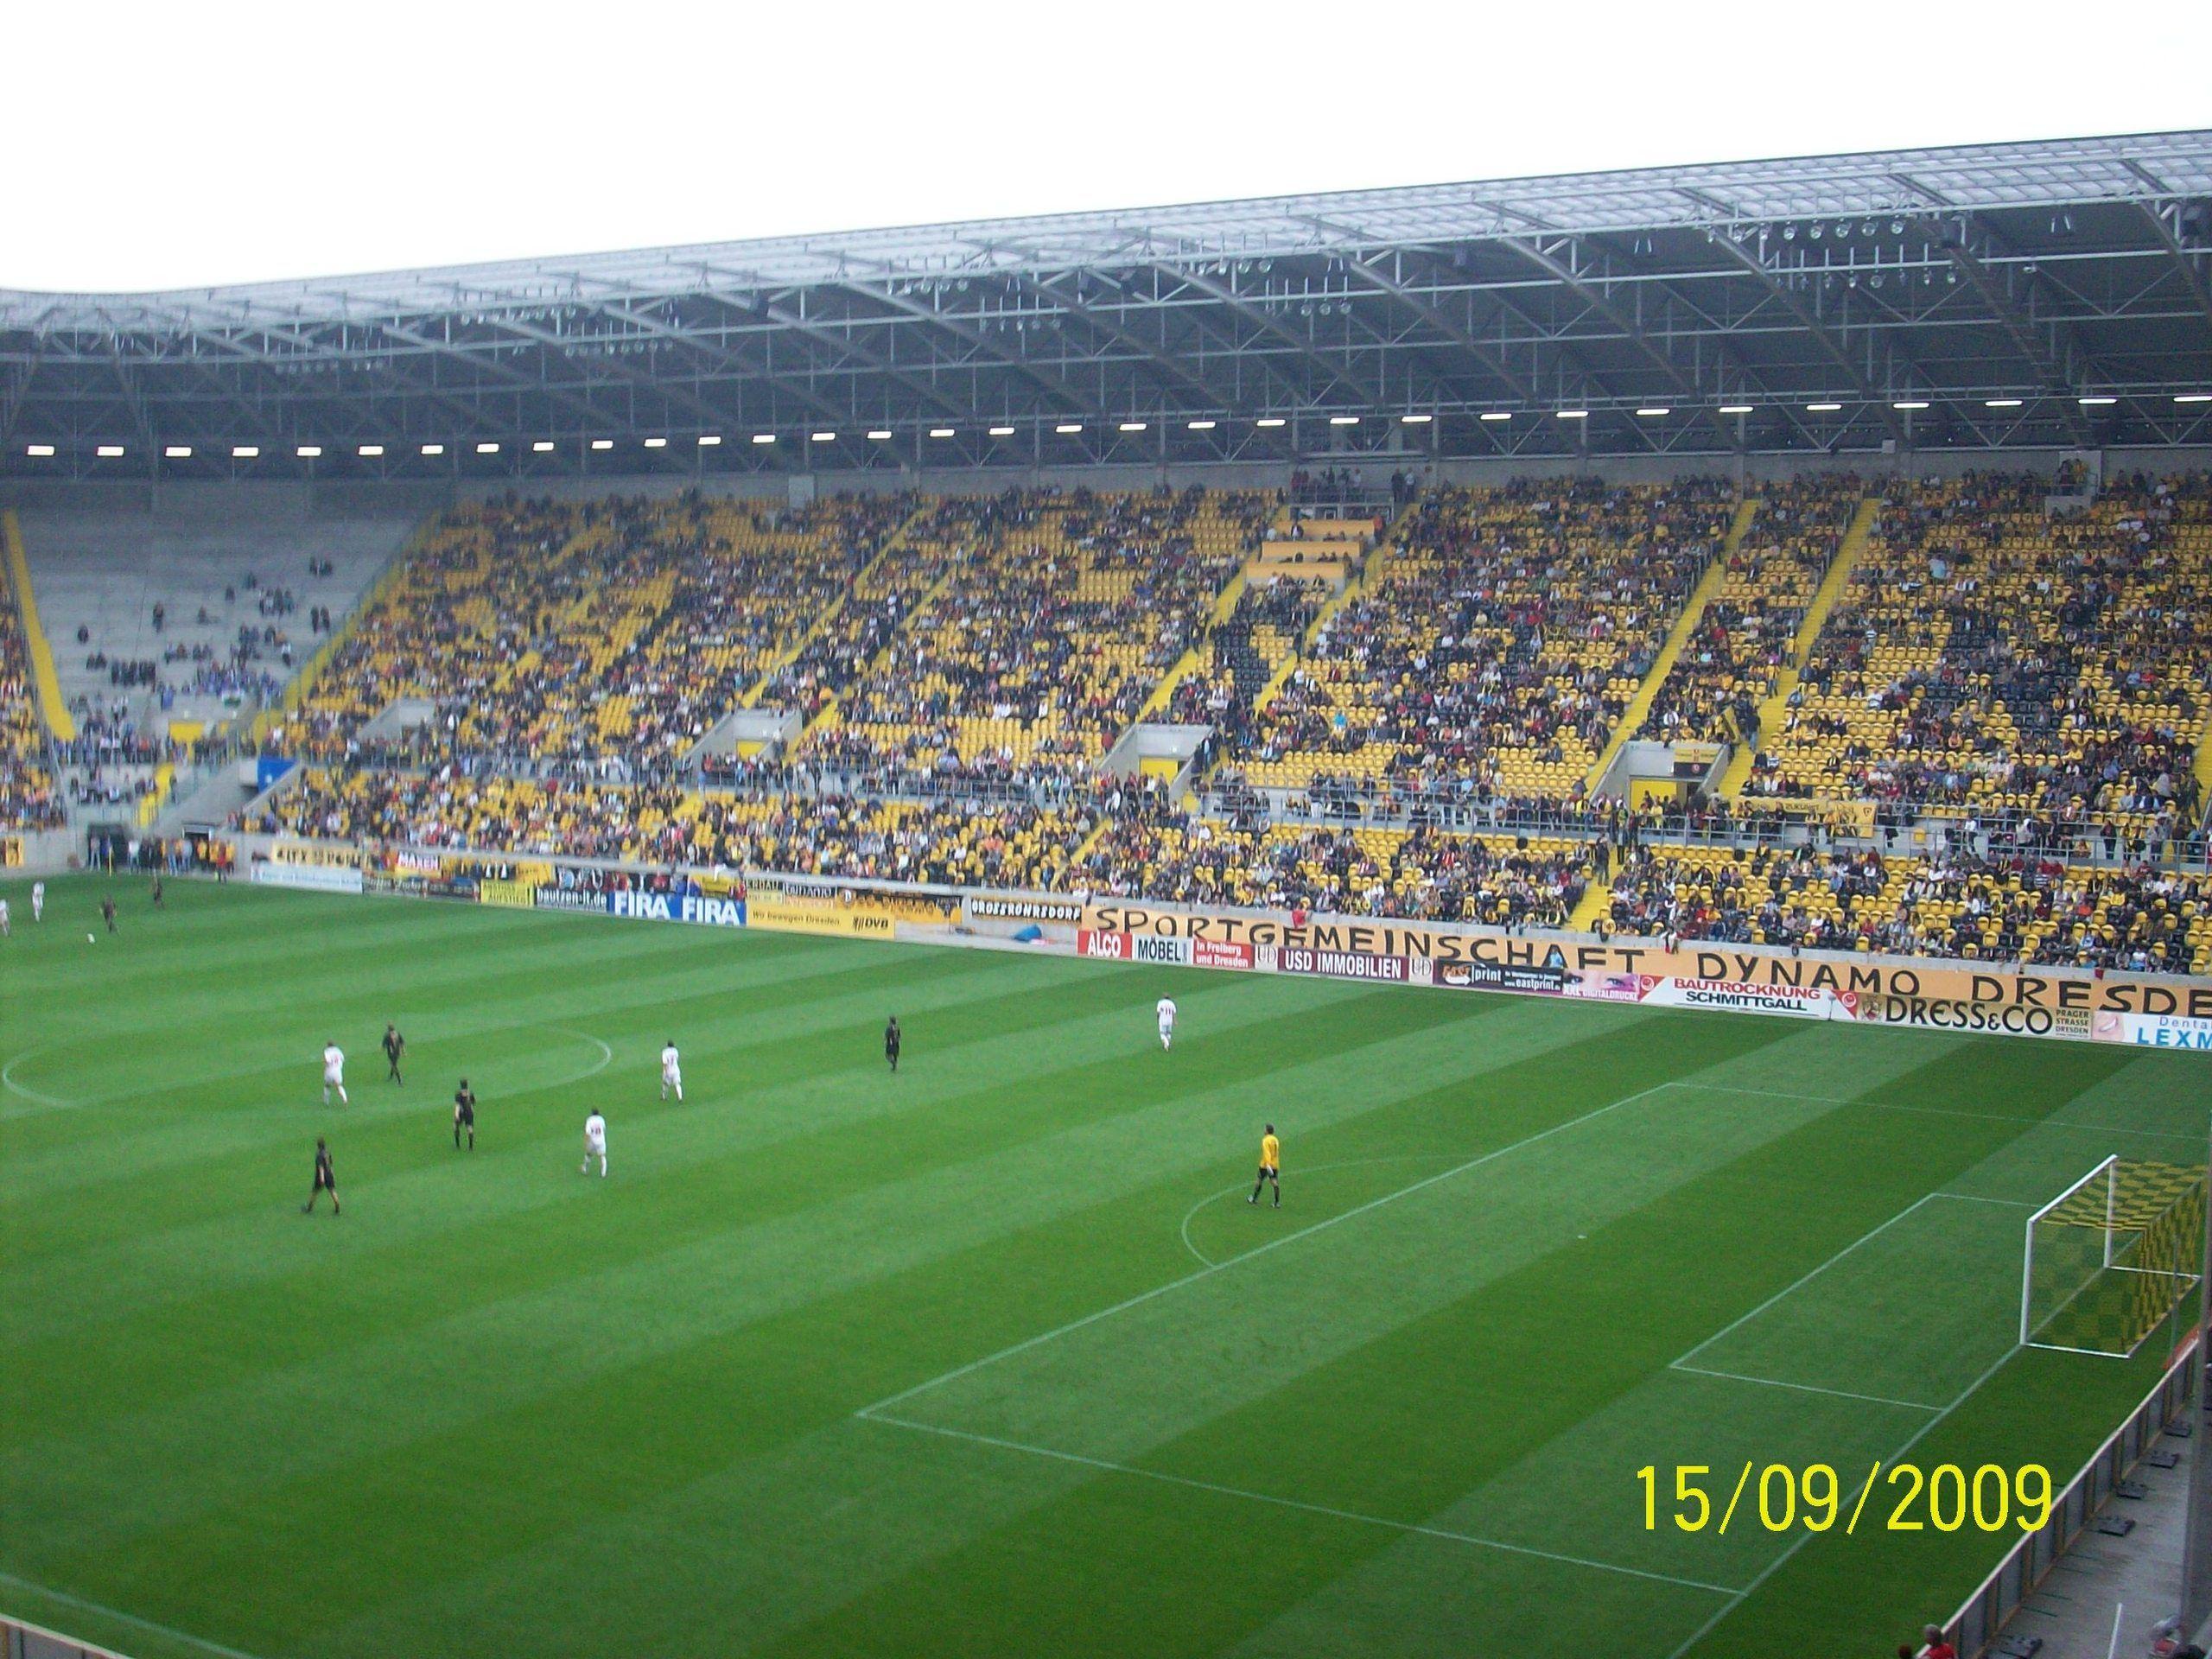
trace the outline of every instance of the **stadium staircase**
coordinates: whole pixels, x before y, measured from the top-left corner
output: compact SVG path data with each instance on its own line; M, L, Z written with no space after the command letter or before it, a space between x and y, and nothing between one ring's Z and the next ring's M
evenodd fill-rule
M1411 491L1377 539L1376 549L1359 572L1321 607L1300 636L1294 649L1286 655L1251 701L1255 715L1266 709L1330 622L1349 605L1375 587L1398 547L1397 537L1405 521L1422 499L1423 492L1417 488Z
M4 539L4 554L29 659L35 704L49 736L66 742L76 737L76 728L63 696L50 645L41 625L20 524L13 509L0 512L0 539Z
M1789 662L1757 710L1758 731L1762 735L1776 730L1784 716L1813 647L1840 597L1870 538L1881 505L1879 497L1863 498L1793 639ZM1758 741L1738 742L1715 792L1726 797L1739 796L1755 763ZM2206 757L2199 753L2200 776Z
M741 708L755 708L778 674L791 664L848 607L855 593L898 552L905 549L909 534L931 511L931 504L925 500L904 520L863 568L853 576L842 594L786 647L773 655L760 677L741 699Z
M422 518L349 610L336 621L332 632L286 684L276 706L255 712L244 734L257 747L264 741L269 733L303 704L329 666L366 618L389 597L414 557L444 516L442 512L432 512Z
M1711 560L1664 641L1662 647L1635 692L1586 779L1586 791L1593 793L1623 748L1637 734L1702 615L1725 582L1730 563L1751 527L1760 503L1758 498L1746 497L1739 504L1718 556Z

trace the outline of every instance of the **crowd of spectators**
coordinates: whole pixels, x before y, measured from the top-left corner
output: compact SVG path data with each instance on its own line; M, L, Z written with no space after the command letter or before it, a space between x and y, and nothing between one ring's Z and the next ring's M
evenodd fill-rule
M1236 758L1255 786L1300 788L1321 773L1388 777L1430 788L1479 779L1504 792L1568 794L1579 790L1707 560L1719 551L1734 503L1732 486L1709 478L1663 486L1611 486L1589 480L1524 480L1492 489L1433 489L1407 513L1362 594L1325 621L1313 647L1255 720L1249 741Z
M1770 734L1748 787L1758 794L1967 807L1990 813L2087 816L2114 821L2126 834L2185 835L2202 812L2191 760L2212 724L2212 477L2111 477L2091 505L2059 515L2050 509L2044 480L2027 474L1974 474L1891 487L1845 601L1806 665L1782 729Z
M4 567L0 567L0 830L16 832L54 828L64 820L65 810L44 752L44 732L36 704L28 650L10 580Z
M2182 973L2212 971L2212 879L2148 866L2083 868L2050 858L1981 855L1961 848L1925 857L1894 857L1870 849L1679 848L1649 843L1629 850L1612 877L1609 922L1613 931L1642 935L2037 964Z
M1663 741L1756 741L1761 702L1773 690L1789 658L1796 635L1848 527L1865 486L1855 475L1823 475L1758 486L1752 520L1726 563L1719 589L1700 616L1645 715L1644 734Z

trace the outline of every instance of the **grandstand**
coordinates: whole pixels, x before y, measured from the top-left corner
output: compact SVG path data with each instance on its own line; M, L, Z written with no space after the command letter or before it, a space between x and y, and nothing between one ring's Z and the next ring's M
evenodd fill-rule
M22 1262L0 1259L0 1372L30 1403L0 1434L0 1507L53 1518L0 1536L0 1600L158 1658L397 1651L974 1653L1541 1651L1573 1607L1638 1659L1749 1656L1794 1622L1866 1652L1955 1608L2020 1531L1867 1544L1638 1529L1624 1497L1643 1463L1893 1461L1929 1432L1946 1457L2080 1463L2184 1345L2171 1299L2099 1357L2018 1349L2018 1223L2133 1138L2188 1216L2211 1100L2197 1053L2212 1037L2212 132L1603 174L1023 219L130 296L1 294L0 838L9 898L49 874L67 925L1 949L0 1189L28 1213ZM486 1077L485 1190L397 1080L333 1121L290 1099L301 1057L399 1017L444 1075ZM270 1127L344 1135L353 1236L272 1248ZM1292 1122L1321 1196L1289 1233L1233 1201L1270 1115ZM588 1215L569 1164L587 1106L636 1140ZM635 1573L605 1615L565 1590L579 1550ZM696 1057L690 1100L640 1082L672 1030ZM245 878L189 884L157 915L131 869ZM606 1391L608 1470L575 1461ZM895 1071L876 1041L893 1012L916 1033ZM1146 1022L1169 996L1190 1010L1173 1047ZM595 930L556 911L702 926Z

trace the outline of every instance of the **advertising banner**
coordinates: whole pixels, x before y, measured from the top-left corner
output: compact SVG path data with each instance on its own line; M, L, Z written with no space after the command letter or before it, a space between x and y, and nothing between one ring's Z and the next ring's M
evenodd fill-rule
M358 868L313 863L287 863L257 859L251 867L251 880L257 884L323 892L359 893L364 891L363 874Z
M1567 994L1616 1001L1647 1001L1643 979L1718 982L1763 989L1788 988L1927 1001L2043 1008L2054 1013L2120 1013L2212 1020L2212 980L2176 980L2116 974L2092 976L2043 970L1886 959L1834 960L1753 945L1681 945L1669 952L1656 941L1617 940L1606 944L1553 941L1467 928L1389 921L1313 920L1297 924L1280 916L1248 917L1180 911L1114 899L1085 906L1085 929L1322 953L1431 959L1443 970L1458 964L1559 974ZM2054 1021L2055 1034L2063 1034L2064 1021Z
M1312 950L1300 946L1280 946L1275 952L1278 972L1351 980L1402 984L1410 981L1408 958L1402 956L1379 956L1362 952Z
M2092 1035L2100 1040L2143 1047L2194 1051L2212 1053L2212 1018L2120 1013L2101 1013L2093 1015Z
M533 908L538 884L532 880L486 880L479 882L477 896L480 903L488 906L513 908Z
M964 899L964 912L969 922L1027 922L1075 925L1083 922L1084 905L1074 899L1059 900L971 894Z
M959 923L963 908L958 893L883 889L774 875L755 879L748 896L749 925L768 930L890 938L899 923L950 927Z
M19 836L0 836L0 867L12 868L20 867L26 862L25 839Z

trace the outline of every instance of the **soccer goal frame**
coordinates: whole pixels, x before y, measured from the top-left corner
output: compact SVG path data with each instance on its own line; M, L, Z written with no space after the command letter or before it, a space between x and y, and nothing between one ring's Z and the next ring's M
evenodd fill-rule
M2133 1165L2113 1154L2031 1214L2024 1225L2019 1338L2021 1346L2116 1358L2130 1357L2201 1283L2205 1237L2206 1173L2158 1165ZM2125 1274L2165 1281L2164 1286L2133 1298L2136 1317L2125 1325L2124 1346L2094 1346L2038 1338L2094 1289L2110 1298L2108 1274ZM2099 1234L2094 1249L2083 1251L2071 1270L2080 1280L2055 1305L2037 1306L2038 1239L2043 1239L2046 1261L2063 1239L2091 1227ZM2171 1195L2147 1209L2143 1195L2125 1192L2131 1166L2150 1179L2164 1175ZM2055 1224L2051 1218L2071 1205L2077 1213ZM2101 1317L2094 1312L2083 1317L2093 1326ZM2172 1177L2190 1177L2174 1186Z

